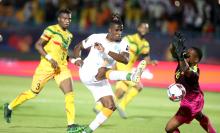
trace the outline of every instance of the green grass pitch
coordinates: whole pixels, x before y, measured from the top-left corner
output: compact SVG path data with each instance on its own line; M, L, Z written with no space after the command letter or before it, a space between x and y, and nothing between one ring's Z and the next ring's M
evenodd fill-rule
M3 111L1 106L0 113L1 117L0 122L0 133L65 133L66 129L66 117L64 109L64 97L60 89L56 85L55 81L50 81L36 98L29 101L20 106L13 112L12 123L8 124L3 120ZM116 111L108 121L95 131L97 133L164 133L164 130L166 123L169 119L175 113L178 108L178 103L175 103L168 100L165 89L145 88L133 102L128 105L127 112L129 117L125 120L120 118L117 111ZM88 90L79 82L74 82L74 87L76 94L75 100L76 110L76 122L80 124L88 124L95 118L95 114L91 111L94 105L94 101L92 96ZM0 103L2 106L5 102L9 102L13 99L20 93L25 90L29 89L31 82L31 78L3 76L0 76ZM205 106L203 112L208 115L215 127L220 131L220 93L215 93L205 92ZM181 132L186 133L205 133L197 121L194 120L190 125L185 125L180 128Z

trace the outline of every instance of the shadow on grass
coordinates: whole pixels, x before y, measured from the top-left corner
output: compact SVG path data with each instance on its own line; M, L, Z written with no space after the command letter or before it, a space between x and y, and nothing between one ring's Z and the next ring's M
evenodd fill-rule
M104 128L110 128L108 129L115 127L117 125L111 124L104 124L100 126Z
M41 117L48 118L46 117L55 118L63 118L65 114L64 112L64 115L55 115L41 114L34 113L32 114L28 114L18 113L14 115L19 116L20 116L24 117L22 116L26 117L24 116L29 117Z
M160 117L161 118L170 118L170 116L155 116L157 115L153 116L154 115L148 116L138 115L134 115L132 116L128 116L127 120L128 119L152 119Z
M39 126L35 125L37 126L32 125L31 127L30 125L26 126L28 125L24 126L18 125L20 126L16 125L18 126L10 126L10 128L30 128L28 129L33 128L39 129L37 128L42 129L42 128L45 129L62 129L67 127L61 126Z

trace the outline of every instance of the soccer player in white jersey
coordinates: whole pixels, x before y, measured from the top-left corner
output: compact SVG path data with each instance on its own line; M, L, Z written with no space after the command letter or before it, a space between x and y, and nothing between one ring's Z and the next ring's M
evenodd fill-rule
M145 68L146 62L142 62L139 67L134 73L130 73L123 71L115 71L110 69L115 63L116 61L121 62L127 64L129 60L128 46L121 41L121 36L123 28L122 22L118 16L113 16L113 17L108 30L108 33L97 34L93 34L75 46L73 53L75 59L72 59L72 62L79 66L81 66L79 70L80 79L91 92L94 96L95 102L100 101L103 105L102 110L97 114L96 118L92 121L88 127L86 127L83 133L91 133L107 120L112 114L116 109L114 101L114 95L110 84L107 79L116 80L130 80L138 82L140 79L141 74L144 68ZM90 48L90 52L83 62L80 57L81 50L85 49Z

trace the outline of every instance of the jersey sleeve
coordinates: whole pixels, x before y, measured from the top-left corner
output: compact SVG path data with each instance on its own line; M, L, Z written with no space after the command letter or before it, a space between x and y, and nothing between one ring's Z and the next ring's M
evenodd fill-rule
M129 52L129 47L127 39L124 37L120 43L120 50L121 48L120 52Z
M40 38L45 39L43 40L49 41L51 38L53 34L50 29L50 27L47 27L43 32L43 33Z
M143 46L141 52L141 54L149 54L150 50L150 46L148 41L146 41Z
M91 47L93 45L94 45L96 39L96 35L94 34L91 35L84 40L83 39L82 44L85 49Z

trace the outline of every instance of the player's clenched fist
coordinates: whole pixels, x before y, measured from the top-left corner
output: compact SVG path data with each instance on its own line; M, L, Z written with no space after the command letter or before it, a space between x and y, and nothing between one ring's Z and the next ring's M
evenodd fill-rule
M58 63L53 59L49 60L49 61L54 69L57 70L59 69Z
M94 48L100 51L100 52L104 52L104 48L105 49L102 45L101 43L96 42L94 46Z
M103 52L107 54L108 54L110 50L105 47L105 49L101 43L95 42L94 48L101 52Z

